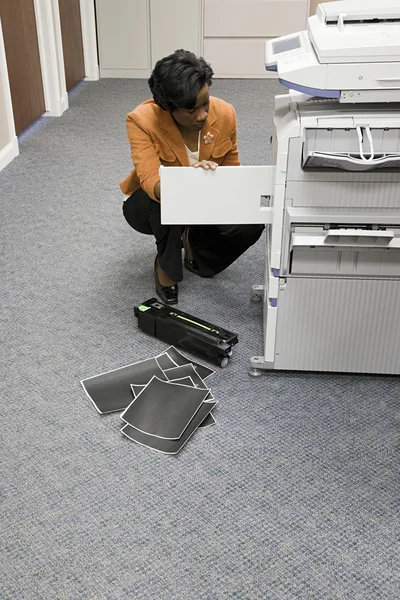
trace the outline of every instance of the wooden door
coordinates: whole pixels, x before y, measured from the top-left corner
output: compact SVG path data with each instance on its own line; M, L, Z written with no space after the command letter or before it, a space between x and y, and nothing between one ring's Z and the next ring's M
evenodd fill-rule
M38 43L35 12L33 0L0 0L0 10L10 86L16 132L18 136L46 111L45 105L41 67Z
M66 82L67 91L69 91L85 77L85 71L80 8L80 0L59 0L59 5L64 59Z

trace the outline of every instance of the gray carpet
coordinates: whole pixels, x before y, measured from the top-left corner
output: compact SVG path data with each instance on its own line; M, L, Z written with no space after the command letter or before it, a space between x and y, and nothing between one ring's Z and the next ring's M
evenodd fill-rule
M269 373L254 381L247 374L249 356L261 352L261 306L249 303L250 285L262 282L264 238L216 279L201 280L187 273L181 287L181 308L238 331L241 337L230 366L209 380L219 405L216 411L217 426L199 431L178 456L168 457L131 443L121 435L119 414L100 417L80 386L80 379L160 353L167 345L138 332L132 307L153 295L152 267L155 249L153 240L132 231L122 217L118 183L132 168L124 121L126 112L149 96L145 81L105 80L78 86L70 95L70 108L61 119L43 118L21 137L21 155L0 174L2 245L1 311L3 332L1 426L1 599L265 600L399 599L398 454L399 378L298 373ZM234 103L238 115L241 159L244 164L268 164L273 96L281 90L276 83L257 81L215 81L213 93Z

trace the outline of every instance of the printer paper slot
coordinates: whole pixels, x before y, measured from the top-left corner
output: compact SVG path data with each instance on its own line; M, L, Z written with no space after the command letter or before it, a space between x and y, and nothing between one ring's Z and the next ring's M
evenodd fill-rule
M371 128L366 125L362 126L358 125L356 127L342 128L310 128L304 130L302 168L329 168L347 171L368 171L385 168L400 169L400 128Z
M316 152L311 152L305 158L303 155L303 168L331 168L349 171L370 171L375 169L388 168L400 169L400 153L381 155L370 161L366 161L360 158L356 155L349 154Z

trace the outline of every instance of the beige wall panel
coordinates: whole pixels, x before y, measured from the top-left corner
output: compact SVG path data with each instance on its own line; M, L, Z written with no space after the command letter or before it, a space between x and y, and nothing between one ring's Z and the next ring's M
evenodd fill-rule
M149 0L112 0L96 0L98 36L99 44L100 72L101 76L110 76L114 70L116 76L122 77L125 70L128 75L134 71L149 71L150 65L149 4Z
M204 41L204 57L211 65L214 71L216 77L239 78L276 78L276 73L266 72L265 65L265 45L266 39L230 39L206 38Z
M276 37L291 33L305 28L307 16L308 4L307 0L211 0L205 0L205 12L204 33L205 37L235 37L239 38L250 37Z
M316 11L318 4L324 3L332 1L336 1L334 0L322 0L324 1L318 0L310 0L310 15L314 15Z
M152 67L160 59L172 53L177 49L181 48L192 51L199 56L201 46L200 42L201 22L201 0L154 0L150 0L151 30L151 55Z

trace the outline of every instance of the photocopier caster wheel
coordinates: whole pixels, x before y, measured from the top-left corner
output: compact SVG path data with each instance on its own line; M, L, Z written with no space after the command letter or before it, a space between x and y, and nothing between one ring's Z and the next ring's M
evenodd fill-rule
M249 376L254 377L259 377L263 375L263 371L264 370L252 367L251 367L248 372Z

